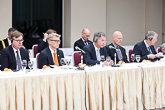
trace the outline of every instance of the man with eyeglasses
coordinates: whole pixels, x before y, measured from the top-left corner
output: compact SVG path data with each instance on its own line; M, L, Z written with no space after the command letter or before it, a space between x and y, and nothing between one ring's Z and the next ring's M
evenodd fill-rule
M59 50L59 46L61 41L60 39L60 35L55 33L52 33L48 35L47 39L49 46L43 50L41 52L39 56L39 67L42 68L43 68L44 65L48 66L52 65L61 66L60 61L61 58L64 58L64 55L62 50Z
M83 49L83 47L93 42L89 40L88 40L90 36L90 30L88 28L84 28L82 31L82 38L81 38L74 43L74 51L80 51L75 48L76 46L80 48L81 49Z
M95 34L94 32L93 42L86 46L85 45L83 49L85 52L84 57L84 61L83 59L84 63L86 63L88 65L93 65L100 64L100 61L103 60L104 60L104 65L112 65L113 63L111 60L110 64L107 63L107 61L105 61L105 59L108 55L105 48L104 47L104 46L106 42L106 40L105 33L101 32L96 32ZM104 59L101 59L102 58Z
M126 51L121 45L123 38L122 33L120 31L116 31L113 33L112 40L113 38L113 43L109 44L110 45L105 46L108 54L114 62L115 58L114 54L116 54L116 63L118 63L120 61L127 63L129 62L127 59Z
M22 60L26 60L27 63L29 60L29 55L27 50L23 48L23 44L22 46L23 40L23 35L22 33L18 31L14 31L11 35L11 45L1 50L1 67L2 65L1 69L4 70L6 68L7 68L18 71L18 70L22 69L22 65L21 64Z

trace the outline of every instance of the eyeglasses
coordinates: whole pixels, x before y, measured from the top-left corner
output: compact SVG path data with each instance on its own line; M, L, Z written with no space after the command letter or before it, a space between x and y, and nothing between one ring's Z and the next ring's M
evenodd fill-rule
M59 43L62 41L60 40L49 40L51 41L55 41L53 42Z
M14 40L18 42L23 42L25 40Z

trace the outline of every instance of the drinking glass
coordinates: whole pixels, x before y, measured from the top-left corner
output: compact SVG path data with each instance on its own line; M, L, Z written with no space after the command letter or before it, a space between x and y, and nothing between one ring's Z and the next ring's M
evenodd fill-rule
M62 66L65 65L66 65L66 59L65 58L61 58L60 61L60 62Z
M71 63L71 59L69 58L66 59L66 64L69 66Z
M22 60L22 68L23 66L22 70L23 69L27 67L27 60Z
M100 61L103 62L105 61L105 59L104 55L99 56L101 57Z
M136 55L136 60L139 64L141 57L140 55Z
M28 61L28 66L30 69L31 70L33 66L34 62L32 61Z
M108 64L108 67L111 61L111 57L109 55L108 57L107 55L106 60Z
M135 54L131 54L131 59L133 63L135 60Z

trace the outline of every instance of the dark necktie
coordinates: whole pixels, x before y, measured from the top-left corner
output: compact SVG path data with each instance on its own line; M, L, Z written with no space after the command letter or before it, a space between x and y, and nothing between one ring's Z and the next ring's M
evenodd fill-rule
M18 70L22 69L22 67L20 59L18 52L19 51L16 51L17 55L17 62Z
M84 44L87 45L87 41L84 41Z
M151 55L152 53L153 55L151 48L149 46L148 49Z
M119 61L122 61L121 57L121 53L120 52L119 47L116 47L117 51L117 56L118 54Z

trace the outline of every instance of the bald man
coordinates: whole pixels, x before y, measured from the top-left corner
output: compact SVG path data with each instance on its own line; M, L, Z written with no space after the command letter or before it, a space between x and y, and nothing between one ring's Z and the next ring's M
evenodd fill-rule
M126 63L130 62L127 60L127 57L125 49L121 46L120 46L122 42L123 38L122 33L119 31L115 31L113 34L112 40L113 38L113 43L110 44L106 46L106 48L108 55L112 58L110 59L114 60L114 55L116 52L116 63L118 63L120 61L124 61Z
M75 48L76 46L80 48L81 49L83 49L83 47L93 42L89 40L88 40L91 34L89 29L88 28L84 28L82 31L82 38L81 38L74 43L74 47L74 51L80 51L76 49Z

